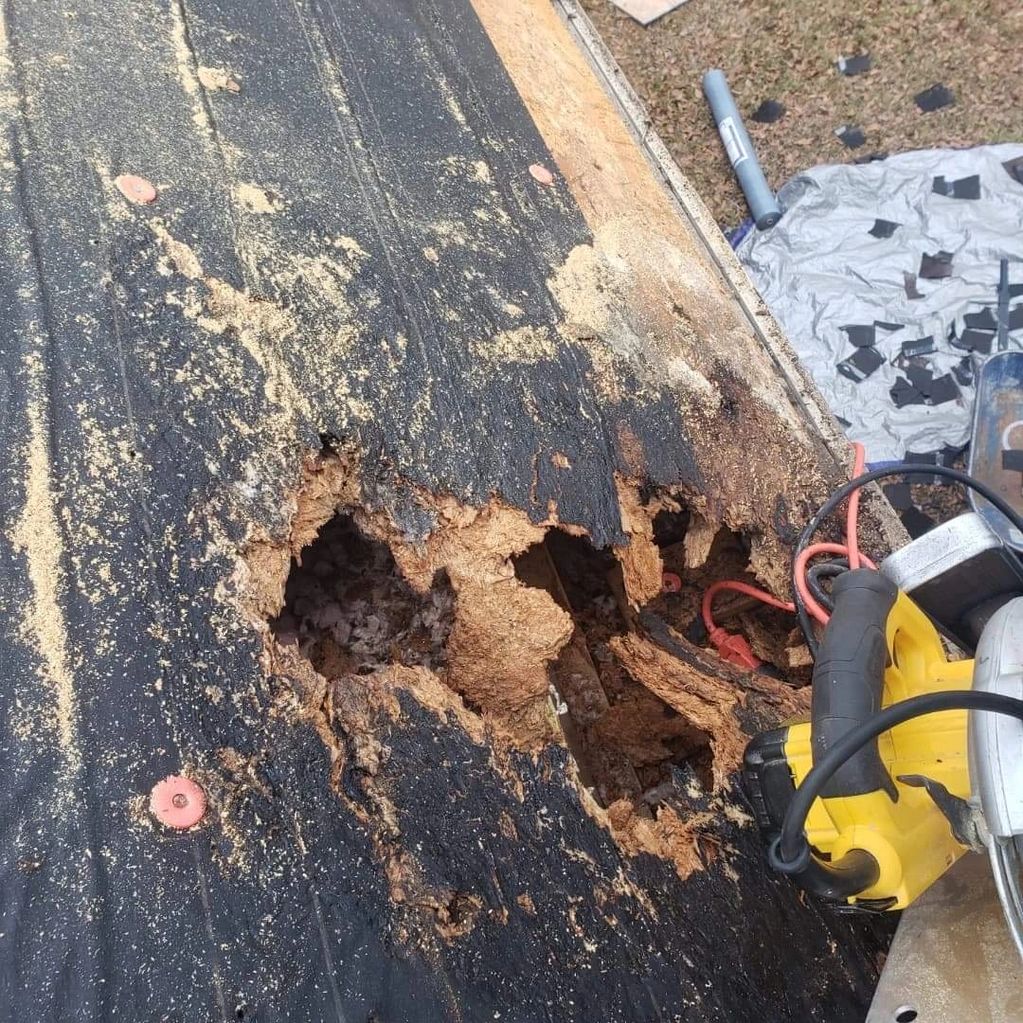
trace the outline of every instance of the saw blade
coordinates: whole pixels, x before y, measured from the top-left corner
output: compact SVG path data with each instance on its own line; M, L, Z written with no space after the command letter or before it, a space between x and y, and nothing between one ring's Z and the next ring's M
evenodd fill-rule
M989 850L991 867L996 887L1008 927L1021 957L1023 957L1023 893L1020 881L1023 864L1022 851L1023 837L1019 835L1006 839L991 835Z

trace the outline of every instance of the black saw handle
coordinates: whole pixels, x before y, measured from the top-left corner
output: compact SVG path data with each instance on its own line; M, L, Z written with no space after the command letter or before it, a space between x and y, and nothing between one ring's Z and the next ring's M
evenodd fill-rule
M815 763L845 734L880 711L887 659L886 622L898 594L897 586L879 572L867 568L844 572L834 582L832 590L834 609L823 635L812 677L811 734L813 757ZM883 789L897 800L897 790L882 762L875 738L839 768L821 792L823 798L858 795Z

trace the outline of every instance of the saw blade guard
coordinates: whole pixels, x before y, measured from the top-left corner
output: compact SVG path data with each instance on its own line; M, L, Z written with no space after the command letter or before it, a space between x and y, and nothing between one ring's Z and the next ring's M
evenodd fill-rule
M975 713L970 716L968 731L968 751L973 791L979 801L988 835L987 840L995 883L1008 925L1019 952L1023 957L1023 896L1021 892L1021 869L1023 865L1023 722L1004 715ZM973 685L975 690L1023 699L1023 598L1015 598L995 613L985 629L977 649Z

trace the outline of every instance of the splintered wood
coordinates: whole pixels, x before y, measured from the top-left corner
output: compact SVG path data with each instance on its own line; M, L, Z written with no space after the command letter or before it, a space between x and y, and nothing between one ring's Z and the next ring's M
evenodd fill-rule
M633 542L599 550L578 529L568 533L550 522L530 523L524 513L495 501L480 510L420 495L435 511L437 526L420 544L406 542L386 516L368 512L356 501L353 480L362 461L352 453L327 452L307 464L302 485L294 497L289 536L254 540L248 548L249 612L269 620L270 660L296 684L295 717L312 723L333 753L335 774L354 756L369 792L383 748L375 736L380 712L392 723L403 719L399 693L464 728L495 751L533 751L565 743L576 763L583 807L612 833L625 853L644 852L670 859L683 877L709 860L712 814L681 818L680 794L722 795L741 760L746 737L736 711L771 717L801 710L802 696L783 682L741 674L683 637L693 609L683 593L664 598L658 583L667 558L682 573L741 569L742 548L729 534L693 548L703 567L688 569L675 558L686 549L685 525L705 530L705 519L687 514L675 497L654 493L644 502L629 483L618 483L623 525ZM388 857L388 870L410 877L407 850ZM658 546L654 521L667 508L669 546ZM761 634L783 645L789 632L762 621ZM644 623L656 606L655 630ZM387 798L373 795L382 809Z

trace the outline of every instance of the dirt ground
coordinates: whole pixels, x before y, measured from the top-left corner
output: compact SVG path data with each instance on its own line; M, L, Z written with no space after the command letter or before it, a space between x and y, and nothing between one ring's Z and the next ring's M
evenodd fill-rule
M649 110L658 131L723 228L738 226L748 213L726 161L699 85L703 72L715 66L725 70L772 186L777 188L797 171L814 165L934 146L962 146L1023 139L1023 5L1016 0L874 0L864 3L812 0L692 0L645 29L606 0L581 1ZM940 81L955 92L956 105L925 114L916 107L913 96ZM873 69L856 77L843 77L834 66L837 57L870 53ZM787 112L774 124L755 124L748 117L766 98L783 102ZM861 128L867 136L863 146L852 151L841 144L834 131L847 123Z

